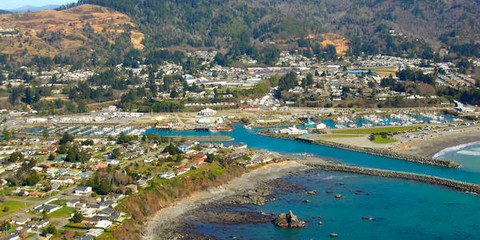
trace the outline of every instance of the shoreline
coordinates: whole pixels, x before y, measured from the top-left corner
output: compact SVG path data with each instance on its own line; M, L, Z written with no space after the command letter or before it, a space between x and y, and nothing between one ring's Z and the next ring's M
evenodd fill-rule
M433 157L439 157L446 154L451 152L460 150L468 147L473 145L480 144L480 141L475 141L473 142L467 143L453 146L449 147L446 148L434 154Z
M159 235L166 239L175 239L181 237L173 230L178 229L178 225L182 223L182 215L199 208L205 205L220 201L227 198L249 190L255 189L259 185L271 180L277 179L291 173L304 171L311 168L295 161L285 161L283 162L269 164L242 175L221 186L205 190L194 194L175 203L170 207L162 209L150 218L144 231L142 239L149 240L159 239Z
M185 237L189 239L216 239L191 231L190 221L198 221L202 219L207 222L225 224L226 219L231 220L231 224L251 223L249 221L268 222L272 215L259 215L255 212L246 212L230 211L220 208L232 205L232 199L246 197L253 190L257 191L262 185L280 178L286 175L311 170L317 170L339 172L396 179L423 183L447 188L467 193L480 194L480 185L427 175L404 172L361 167L335 163L316 157L308 157L304 159L300 159L294 155L283 156L287 161L269 164L244 174L221 186L196 193L176 203L170 207L161 210L151 217L144 230L143 239L147 240L160 239L181 239ZM247 206L255 202L237 203L232 206ZM213 211L209 208L218 208ZM272 188L274 184L267 186Z
M339 143L320 140L321 141L315 141L309 140L287 135L275 134L268 132L265 131L261 132L257 132L256 134L269 137L285 139L297 141L301 141L324 146L336 148L368 154L378 156L393 158L401 160L413 162L428 165L450 168L460 168L461 166L453 161L447 160L439 159L406 153L392 151L387 149L379 149L368 147L361 147L345 144Z
M448 148L456 147L462 145L468 144L480 141L480 129L477 127L471 127L469 128L459 129L452 133L440 136L425 138L427 139L416 140L409 142L395 148L394 151L401 153L419 155L427 157L432 157L436 154Z

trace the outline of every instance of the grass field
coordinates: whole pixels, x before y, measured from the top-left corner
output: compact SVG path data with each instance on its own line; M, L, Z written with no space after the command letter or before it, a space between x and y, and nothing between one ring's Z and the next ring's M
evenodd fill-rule
M32 204L20 202L14 201L6 201L0 204L0 217L2 217L7 216L7 215L20 210L31 205ZM7 206L9 209L7 212L3 211Z
M331 133L338 134L365 134L380 133L384 132L389 133L414 130L420 127L418 126L400 126L398 127L383 127L367 128L353 129L349 129L331 130Z
M70 218L71 214L74 212L75 208L67 207L62 207L62 208L50 214L50 217L57 218Z
M332 138L348 138L363 137L366 135L364 134L327 134L325 135L321 135L322 137L327 139Z
M397 140L387 137L385 138L380 135L374 135L374 140L372 141L373 143L382 144L392 143L397 141Z
M50 203L50 204L64 206L66 205L67 200L55 200L51 202Z

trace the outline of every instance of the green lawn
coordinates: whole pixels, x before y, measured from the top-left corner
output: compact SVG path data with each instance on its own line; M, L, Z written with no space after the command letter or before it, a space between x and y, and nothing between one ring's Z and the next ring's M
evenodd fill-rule
M375 135L374 138L373 143L382 144L392 143L398 141L394 139L388 137L384 138L380 135Z
M50 214L49 213L50 217L57 218L70 218L71 214L75 211L75 208L67 207L62 207L62 208L54 212Z
M324 135L321 135L322 137L327 139L332 138L348 138L363 137L366 135L364 134L358 134L360 135L354 134L328 134Z
M418 126L400 126L398 127L383 127L367 128L353 129L349 129L331 130L331 133L337 134L365 134L380 133L384 132L389 133L414 130L420 127Z
M6 201L0 204L0 217L3 217L7 215L20 210L31 205L32 204L15 201ZM4 207L8 207L9 209L7 212L3 211L6 208Z
M50 204L64 206L66 205L67 200L63 200L57 199L59 200L55 200L49 203Z

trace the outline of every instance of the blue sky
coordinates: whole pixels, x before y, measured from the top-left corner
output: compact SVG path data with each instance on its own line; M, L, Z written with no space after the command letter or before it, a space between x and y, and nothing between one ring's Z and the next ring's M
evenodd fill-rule
M60 5L69 3L74 2L76 2L76 0L0 0L0 9L14 9L28 5L35 6L42 6L54 4L55 5Z

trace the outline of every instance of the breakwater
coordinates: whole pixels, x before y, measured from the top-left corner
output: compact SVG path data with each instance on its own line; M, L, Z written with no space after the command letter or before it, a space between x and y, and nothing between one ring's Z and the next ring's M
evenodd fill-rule
M333 163L318 159L313 159L311 158L306 160L298 160L299 163L302 163L308 166L317 168L322 170L342 172L358 174L365 175L399 179L406 180L411 180L424 183L435 185L442 186L461 191L475 193L480 194L480 185L469 183L448 179L426 175L404 172L361 167L342 164Z
M320 145L352 151L365 153L367 154L398 159L401 160L413 162L428 165L450 168L459 168L462 166L452 161L446 160L414 155L407 154L394 152L386 149L380 149L365 147L354 146L346 144L337 143L320 140L312 140L290 135L273 133L267 130L263 131L259 131L257 134L270 137L287 139L307 142Z

